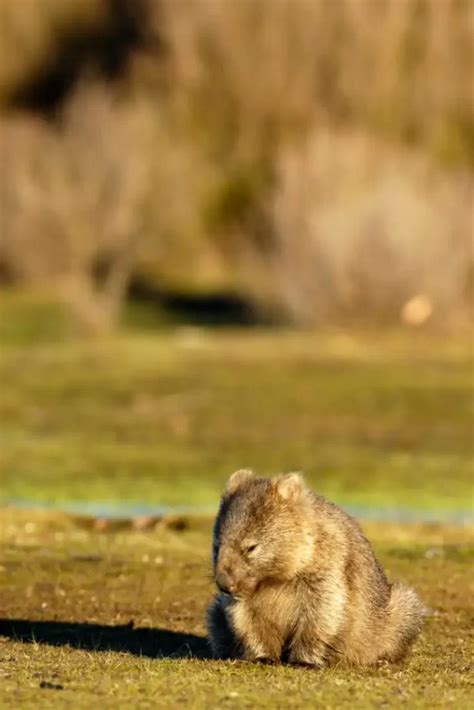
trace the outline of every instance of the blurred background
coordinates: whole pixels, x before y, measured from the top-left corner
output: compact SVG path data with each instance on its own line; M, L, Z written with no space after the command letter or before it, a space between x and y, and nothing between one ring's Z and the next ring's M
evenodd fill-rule
M348 505L408 515L459 516L472 505L473 449L472 351L474 140L473 88L474 4L467 0L0 0L0 102L1 112L0 297L2 457L2 500L15 502L125 504L214 506L225 476L236 467L252 466L265 473L301 467L319 490Z

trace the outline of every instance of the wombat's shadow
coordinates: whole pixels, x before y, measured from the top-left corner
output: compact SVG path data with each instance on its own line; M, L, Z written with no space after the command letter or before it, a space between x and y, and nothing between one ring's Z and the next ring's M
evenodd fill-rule
M206 638L191 634L182 633L160 628L134 628L133 624L115 626L55 621L33 621L18 619L0 619L0 636L31 643L38 643L53 646L67 646L72 648L99 651L114 651L155 658L172 658L176 659L193 658L203 659L212 657Z

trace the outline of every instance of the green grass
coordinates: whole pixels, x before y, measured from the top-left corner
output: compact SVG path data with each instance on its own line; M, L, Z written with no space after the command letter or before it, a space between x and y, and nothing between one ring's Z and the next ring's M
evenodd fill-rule
M14 344L21 346L37 345L43 343L66 340L70 338L74 331L70 317L64 305L59 302L57 298L44 291L32 292L22 292L15 289L1 289L0 294L0 341L1 345Z
M216 505L224 479L234 469L248 465L263 473L302 469L314 488L344 504L413 508L446 512L471 507L473 472L473 397L472 360L468 342L414 334L308 334L269 330L167 329L148 335L128 333L103 341L52 340L41 342L5 338L0 356L1 492L3 499L21 498L39 502L77 500L134 501L201 506Z
M198 506L216 505L224 479L236 467L251 466L263 473L302 468L313 487L342 503L429 510L440 516L472 505L472 357L467 341L397 333L309 334L267 330L214 330L165 327L145 335L130 330L110 339L79 341L47 303L20 304L14 298L0 313L11 320L0 326L1 497L37 501L137 501ZM320 673L297 668L211 661L205 637L204 612L213 590L209 577L210 519L188 518L183 532L161 523L141 531L125 520L106 524L56 513L0 508L0 707L42 707L223 708L448 708L463 710L472 706L468 669L473 647L469 619L469 589L472 585L472 529L435 524L366 524L366 530L391 578L401 578L414 585L433 612L408 663L374 669L331 669Z
M0 511L0 589L2 610L0 616L0 706L14 708L53 707L91 708L100 703L100 707L217 708L448 708L468 710L473 699L469 670L473 649L468 590L472 583L472 529L434 525L412 525L366 524L366 530L391 578L401 578L414 585L433 612L407 663L371 669L334 668L323 672L285 666L268 667L240 662L218 662L211 660L205 639L204 612L213 590L209 579L210 519L190 519L181 533L162 523L147 531L137 531L123 524L99 533L90 521L55 514L4 509Z

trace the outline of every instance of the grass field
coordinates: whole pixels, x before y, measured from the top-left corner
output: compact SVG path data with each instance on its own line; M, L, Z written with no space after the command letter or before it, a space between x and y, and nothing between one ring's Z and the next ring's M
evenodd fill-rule
M91 528L92 521L50 513L5 510L1 511L3 523L0 540L1 607L0 632L0 706L13 708L58 707L90 708L95 706L129 708L449 708L467 710L473 702L471 666L474 647L469 603L472 592L472 529L437 525L366 524L366 530L391 578L399 577L414 585L433 612L409 660L404 664L364 670L336 668L321 672L285 666L260 666L242 662L212 662L205 639L204 612L213 589L209 580L210 520L190 519L181 531L162 523L147 531L137 531L123 525L102 533Z
M342 504L395 508L415 508L445 515L471 507L473 466L473 398L472 357L468 341L393 334L348 335L343 333L319 335L263 330L215 330L178 328L151 335L131 333L100 341L54 340L36 343L6 340L0 355L1 475L3 500L24 499L35 502L80 500L145 502L168 505L216 506L224 480L236 467L253 467L261 474L286 470L303 470L312 486Z
M45 308L26 318L20 306L20 317L2 320L0 364L1 397L0 588L0 707L42 707L221 708L469 708L474 701L469 674L473 648L471 619L473 527L440 522L472 509L473 447L472 351L468 340L396 333L314 334L255 329L233 330L162 326L153 332L124 331L113 338L87 341L71 338L62 322ZM245 465L267 474L299 468L315 488L341 504L376 513L386 522L367 522L364 526L391 578L401 578L414 585L433 612L411 658L406 664L369 670L332 669L321 673L286 666L274 667L211 661L205 636L204 613L212 592L209 561L210 517L193 515L145 526L125 520L105 521L32 508L38 504L137 503L214 509L227 474ZM440 523L388 523L402 510L439 519ZM25 509L6 504L26 500Z

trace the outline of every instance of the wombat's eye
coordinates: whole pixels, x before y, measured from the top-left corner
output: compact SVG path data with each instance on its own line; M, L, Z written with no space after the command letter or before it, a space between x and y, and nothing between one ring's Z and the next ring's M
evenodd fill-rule
M253 552L258 547L258 543L253 543L244 547L244 553L247 554Z

